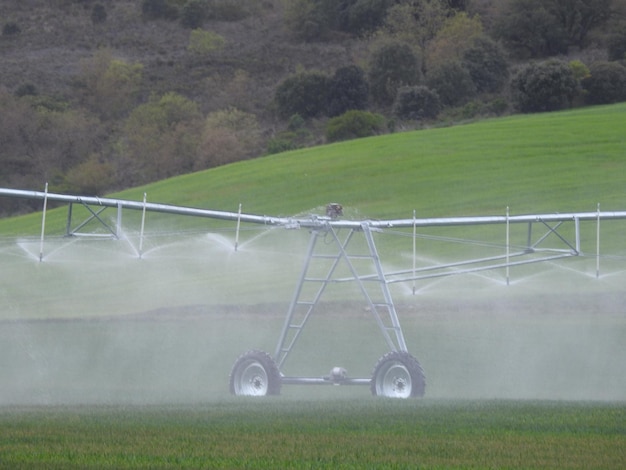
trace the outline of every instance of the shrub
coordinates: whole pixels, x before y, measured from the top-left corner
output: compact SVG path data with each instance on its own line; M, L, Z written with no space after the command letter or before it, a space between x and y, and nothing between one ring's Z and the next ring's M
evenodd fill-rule
M476 88L468 70L463 67L458 61L453 61L442 64L428 73L426 83L428 87L436 91L443 106L456 106L465 102L476 94Z
M590 75L582 81L583 88L587 92L586 99L589 104L606 104L626 101L626 68L616 62L600 62L590 66Z
M226 42L224 38L220 35L211 31L207 31L202 29L195 29L190 32L189 43L186 49L193 54L200 55L205 55L223 48Z
M337 69L329 84L328 99L328 115L332 117L340 115L349 110L361 110L367 107L369 91L369 86L366 79L364 71L358 66L353 65Z
M300 148L296 142L296 137L295 133L285 132L276 137L269 140L267 146L266 150L266 154L269 155L280 153Z
M570 106L579 90L578 83L571 68L564 62L557 60L550 60L545 62L528 64L519 70L511 82L511 91L518 107L521 112L541 112L558 110Z
M326 138L328 142L333 142L353 139L376 135L384 133L385 127L385 118L381 115L365 111L354 110L346 112L342 115L329 120L326 127Z
M305 120L299 115L295 113L289 120L287 128L287 131L281 132L275 137L268 141L266 153L269 154L274 154L303 147L312 139L312 133L307 129Z
M330 79L326 75L316 72L304 72L292 76L283 81L276 90L275 97L275 101L280 115L286 117L298 114L304 118L316 117L327 113L328 97L328 90L330 86Z
M401 119L406 119L415 120L435 118L439 113L441 106L439 97L436 92L425 86L416 86L412 87L404 87L399 90L393 107L393 113Z
M417 85L421 77L420 64L418 58L413 51L408 45L401 43L388 43L379 48L372 56L369 68L369 75L370 91L374 100L381 104L391 103L395 98L398 89L403 86Z

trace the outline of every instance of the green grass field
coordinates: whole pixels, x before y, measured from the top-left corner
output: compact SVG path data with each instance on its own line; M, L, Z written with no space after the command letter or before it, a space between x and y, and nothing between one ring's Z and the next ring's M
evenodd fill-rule
M578 403L485 401L479 402L399 401L380 401L369 398L361 400L294 401L275 399L252 403L246 400L236 400L210 405L123 408L115 406L56 408L21 408L0 410L1 444L0 465L4 468L87 469L92 468L148 468L152 469L187 468L249 468L262 469L295 468L381 469L514 468L618 469L626 466L626 408L621 405Z
M581 224L583 256L513 269L508 286L502 269L391 286L410 352L420 360L428 380L425 400L396 401L372 398L367 387L283 387L282 396L258 400L235 399L228 394L228 373L238 354L255 347L272 353L303 261L307 232L244 227L238 251L234 252L234 224L148 213L142 257L138 257L140 213L123 212L123 239L64 238L66 208L47 212L43 262L39 262L41 213L0 220L0 468L623 468L626 463L626 317L624 221L602 223L601 277L596 278L595 223ZM626 210L623 177L626 173L626 104L530 116L521 116L360 140L265 157L118 193L112 196L140 201L146 191L149 201L231 211L242 202L244 212L286 216L322 212L326 202L342 202L348 219L423 217L503 214L508 206L512 214L573 211ZM340 285L330 291L285 366L285 373L324 375L334 365L346 367L351 375L367 377L386 346L357 292ZM502 226L424 230L418 241L418 265L503 253ZM376 235L385 270L411 267L411 238L389 231ZM526 226L513 228L513 243L524 244Z

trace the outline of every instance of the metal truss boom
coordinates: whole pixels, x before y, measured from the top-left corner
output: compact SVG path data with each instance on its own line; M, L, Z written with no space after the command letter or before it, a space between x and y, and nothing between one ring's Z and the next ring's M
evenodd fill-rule
M34 191L0 188L0 197L9 197L62 202L70 204L75 203L91 206L108 207L182 215L276 226L315 228L328 224L334 228L360 229L364 222L371 228L400 228L500 224L539 223L547 224L568 221L578 221L606 219L626 219L626 211L599 211L537 214L449 217L427 218L415 218L357 221L343 220L328 220L328 218L312 215L308 217L277 217L189 207L120 199L81 196Z

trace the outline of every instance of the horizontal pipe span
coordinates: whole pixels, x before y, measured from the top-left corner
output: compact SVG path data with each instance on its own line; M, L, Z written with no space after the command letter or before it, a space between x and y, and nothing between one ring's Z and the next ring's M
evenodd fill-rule
M373 228L398 228L442 226L483 225L487 224L557 222L564 221L610 219L626 219L626 211L616 211L514 215L476 216L380 220L353 221L332 219L325 217L312 215L308 218L293 218L265 216L233 212L212 210L164 204L106 198L49 193L34 191L0 188L0 197L10 197L42 200L46 197L51 201L109 207L120 207L133 210L145 210L155 212L202 217L233 221L241 220L242 222L278 226L312 228L321 228L327 225L337 228L345 228L360 229L364 223Z
M282 377L280 382L284 385L370 385L371 381L371 378L345 378L335 381L327 377Z

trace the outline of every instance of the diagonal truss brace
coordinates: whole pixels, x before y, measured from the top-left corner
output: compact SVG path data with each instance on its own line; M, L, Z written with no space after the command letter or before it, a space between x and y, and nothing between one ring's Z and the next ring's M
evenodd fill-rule
M88 217L74 228L72 228L73 206L74 202L70 202L68 206L68 212L66 226L66 236L103 236L100 234L87 234L79 231L93 220L97 220L100 224L109 233L103 235L118 239L119 239L119 227L121 227L121 217L122 209L121 205L118 205L117 220L116 227L113 227L102 218L99 215L106 210L108 206L100 207L97 211L92 209L90 205L83 201L78 201L91 215Z

